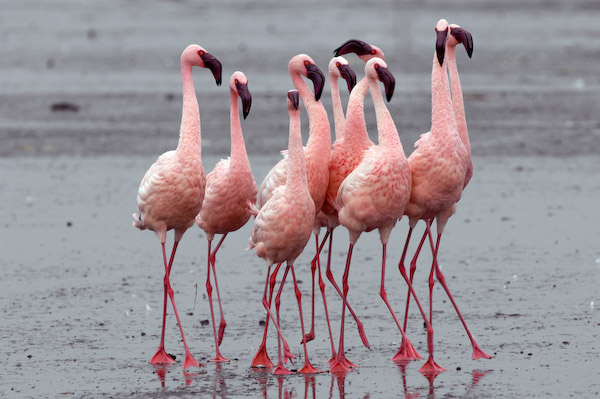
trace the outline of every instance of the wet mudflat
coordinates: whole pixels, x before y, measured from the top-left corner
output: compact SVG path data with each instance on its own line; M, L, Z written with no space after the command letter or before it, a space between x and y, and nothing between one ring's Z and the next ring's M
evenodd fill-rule
M595 218L600 189L600 123L597 113L600 89L595 63L599 50L596 2L436 2L311 2L303 4L167 1L150 6L141 2L45 2L26 0L2 8L3 55L0 59L0 266L1 340L3 357L1 397L342 397L593 397L598 395L600 233ZM417 137L430 126L430 77L434 24L441 16L472 31L476 45L472 60L458 52L476 172L446 229L440 252L440 265L473 334L492 360L470 360L470 344L443 290L436 284L434 321L437 362L448 370L430 382L417 371L423 361L400 366L391 362L401 338L379 295L380 247L376 232L362 235L354 252L349 299L364 322L372 350L362 347L353 321L346 324L348 357L361 367L342 378L323 373L307 379L296 374L280 379L249 366L261 338L264 313L260 303L266 270L263 261L246 250L251 223L228 237L216 261L228 326L221 350L231 361L221 365L208 362L215 355L205 287L206 240L197 226L188 231L181 242L171 278L191 351L206 365L187 374L182 371L183 346L171 310L167 324L167 351L177 356L178 364L163 370L147 364L159 341L162 299L161 251L154 233L137 231L130 225L137 187L144 172L159 154L175 147L181 108L179 56L186 44L197 42L222 59L225 81L236 68L246 73L254 100L251 113L243 125L254 175L259 183L287 145L286 91L291 88L286 62L295 54L306 51L324 70L334 48L351 36L382 47L398 85L390 106L408 156ZM199 71L194 75L202 119L204 165L207 173L229 149L228 92ZM396 268L408 226L403 219L393 232L388 250L387 288L390 301L401 315L406 288ZM302 351L296 300L289 285L282 299L282 326L300 366ZM314 365L325 370L330 351L321 300L317 298L317 337L308 347ZM297 261L305 318L309 319L310 249ZM337 229L332 253L334 274L341 279L347 245L347 232ZM419 353L426 357L426 337L419 315L411 309L408 334ZM425 250L416 275L417 294L425 301L430 258ZM341 302L327 286L336 344ZM376 138L375 119L367 98L367 121L371 137ZM354 58L347 57L360 78L364 65ZM268 353L276 359L273 330ZM330 108L327 88L322 101Z

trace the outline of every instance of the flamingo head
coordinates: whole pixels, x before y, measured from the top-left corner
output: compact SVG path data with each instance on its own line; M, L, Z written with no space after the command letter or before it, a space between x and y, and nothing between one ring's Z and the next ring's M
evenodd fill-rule
M232 74L230 81L230 90L235 93L240 97L242 104L243 113L243 117L245 120L250 111L252 100L251 94L248 88L248 80L244 73L239 71L237 71Z
M456 24L449 24L448 46L455 46L460 43L462 43L466 50L470 59L472 57L473 49L473 39L471 33L470 33Z
M299 94L297 90L289 90L287 94L288 99L287 102L288 106L288 110L298 110L299 108Z
M358 39L350 39L341 45L341 46L334 50L334 55L338 56L350 53L355 53L359 58L365 62L374 57L378 57L385 60L385 56L382 50L375 46Z
M305 54L299 54L291 59L289 63L289 68L290 72L297 72L309 79L313 82L315 98L316 101L319 101L325 84L325 77L323 73L316 65L311 57Z
M205 49L198 45L192 44L187 47L182 54L181 59L182 64L187 63L192 65L210 69L215 79L217 85L220 86L221 82L222 66L220 61L215 57L207 52Z
M330 61L329 66L329 72L331 80L339 78L343 78L346 82L348 87L348 91L351 92L356 83L356 76L353 70L349 67L348 62L345 58L340 56L336 56Z
M436 42L436 52L438 61L441 67L443 64L445 53L445 47L448 35L449 28L448 23L445 19L440 19L436 25L435 29L437 37Z
M383 83L386 95L386 98L388 102L391 100L395 87L395 79L391 72L388 70L387 65L383 59L375 57L368 61L365 67L365 74L371 79L375 79L380 81Z

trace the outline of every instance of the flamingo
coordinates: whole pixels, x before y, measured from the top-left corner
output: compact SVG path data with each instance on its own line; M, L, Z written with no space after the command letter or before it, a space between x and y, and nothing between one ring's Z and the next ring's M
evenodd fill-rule
M423 134L415 144L416 149L408 159L412 174L413 181L410 200L404 212L409 218L409 231L399 266L401 274L411 287L403 262L412 231L417 222L422 219L426 221L426 234L428 235L433 254L433 262L429 277L430 311L428 322L415 296L415 299L427 324L429 357L420 370L423 374L435 374L445 370L433 360L432 296L434 283L434 272L451 300L473 344L473 358L488 357L479 347L470 333L451 295L437 262L437 256L442 233L449 218L456 210L456 204L460 200L471 161L471 157L458 132L449 88L448 77L446 72L447 58L445 52L449 28L448 22L442 18L436 25L436 51L433 58L432 75L432 124L430 132ZM437 223L437 242L434 246L430 230L434 217ZM403 344L397 356L402 356Z
M178 244L186 230L193 225L195 217L200 211L204 195L205 183L205 175L201 160L201 139L199 110L193 84L192 67L197 66L210 69L217 84L221 85L221 75L222 67L220 62L199 45L193 44L185 49L181 56L181 66L183 97L183 106L179 140L176 150L164 152L148 170L142 179L137 194L137 205L140 213L133 213L133 225L141 230L148 229L155 232L161 244L165 271L164 282L164 299L161 340L156 354L151 358L150 363L174 363L173 358L165 352L164 344L167 303L167 295L169 295L180 330L186 354L183 369L199 365L190 352L186 342L177 310L169 277ZM174 229L174 242L169 262L167 263L165 246L167 231Z
M232 74L229 83L230 95L231 154L228 159L223 159L218 162L212 172L207 175L205 195L200 213L196 217L197 224L205 231L208 243L208 261L206 287L209 299L216 351L216 357L210 361L219 362L228 361L220 352L219 347L221 343L226 325L221 304L216 272L216 254L228 233L239 229L250 219L250 213L247 207L247 201L256 199L257 189L246 151L239 115L238 96L241 100L244 120L249 113L251 105L251 95L248 89L248 81L244 73L237 71ZM212 298L212 287L210 281L211 265L213 271L219 306L220 320L219 332L217 337ZM211 245L215 234L223 234L212 254Z
M368 89L368 82L365 76L351 91L343 127L338 128L339 114L336 118L336 139L333 145L329 167L329 181L326 200L323 206L322 214L327 217L327 231L320 249L329 237L329 247L326 273L327 277L339 295L343 297L342 291L336 283L331 270L332 239L333 231L339 224L335 202L339 186L346 176L361 162L364 151L374 144L368 136L364 114L364 98ZM356 39L350 39L333 51L336 57L352 52L356 53L360 59L366 62L376 56L384 59L383 51L377 47ZM368 348L370 347L363 325L349 303L346 303L351 314L357 324L358 331L364 346ZM317 258L321 250L318 249Z
M466 30L455 24L450 24L449 29L448 38L446 42L446 55L449 74L453 108L457 126L458 133L469 155L469 159L463 189L466 187L473 174L473 163L471 157L471 150L466 121L462 91L456 61L455 49L457 44L462 43L467 51L467 55L471 58L473 51L473 42L472 35ZM427 236L427 230L425 230L417 250L410 264L410 280L412 281L416 268L416 262L423 244ZM410 301L410 291L407 296L404 324L406 330L408 312ZM404 258L402 258L400 263L404 263ZM409 234L413 231L409 230Z
M327 112L319 100L323 90L325 77L322 72L316 65L311 57L305 54L298 54L289 61L288 68L294 86L305 105L309 116L309 138L304 152L309 188L317 213L321 210L325 197L329 175L329 161L331 146L331 138L330 127ZM287 165L288 161L285 151L284 158L273 167L263 181L258 191L257 206L259 210L271 197L277 188L285 185L288 169ZM268 329L268 316L267 318L262 342L252 362L253 367L263 365L268 367L272 365L266 351L266 337ZM311 80L314 87L314 95L302 78L303 76ZM318 242L318 223L314 220L315 226L314 230ZM271 288L272 293L275 282L273 278ZM286 359L292 354L286 350ZM274 274L278 271L280 266L278 265Z
M345 126L345 117L338 87L338 79L343 78L346 82L349 92L351 92L356 83L356 76L353 70L349 67L348 62L344 57L336 56L331 59L328 66L328 70L329 74L336 141L343 138ZM311 263L312 281L312 305L311 330L304 338L308 343L315 338L315 334L314 330L315 324L315 273L318 268L318 283L322 295L325 312L332 350L332 359L335 355L335 347L332 336L328 313L325 291L325 285L322 278L320 263L320 253L323 245L328 237L327 232L320 246L317 237L319 236L315 234L317 253ZM319 227L328 227L328 220L322 211L317 216L317 222Z
M342 182L338 190L336 200L339 222L348 229L350 241L347 259L343 277L343 303L339 346L337 356L330 368L332 372L347 372L350 368L344 352L344 325L347 296L349 290L348 279L353 248L362 232L379 229L383 251L382 264L381 297L394 315L386 298L384 285L386 250L390 234L398 219L402 217L405 206L410 198L411 178L410 169L394 123L384 101L377 81L383 82L387 100L391 100L395 85L395 80L383 59L375 57L366 62L365 72L376 112L379 145L372 145L365 153L360 163ZM405 342L410 346L408 339L394 316Z
M268 266L263 299L263 304L278 330L279 338L278 343L282 338L281 331L270 310L270 305L267 301L266 297L270 271L273 264L287 262L286 271L291 270L299 309L302 332L304 337L304 326L301 302L301 293L298 287L293 264L303 250L311 236L315 217L315 205L309 189L300 126L299 91L291 89L288 93L287 107L290 117L289 141L286 165L287 169L285 185L277 187L272 193L270 199L266 201L256 215L250 241L250 248L256 248L257 256L264 258ZM304 367L298 372L305 373L320 372L310 364L306 345L304 341L305 362ZM279 345L279 361L274 373L280 375L291 373L283 364L281 352L281 345ZM282 286L285 280L281 281Z

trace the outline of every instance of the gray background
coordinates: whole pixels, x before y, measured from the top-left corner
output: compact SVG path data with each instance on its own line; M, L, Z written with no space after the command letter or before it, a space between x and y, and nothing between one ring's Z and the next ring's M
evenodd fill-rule
M308 53L324 71L335 47L351 37L381 46L398 84L390 108L408 156L414 141L430 127L430 76L435 24L440 17L461 25L474 35L473 59L457 51L476 172L445 232L439 260L470 328L493 360L470 361L470 345L444 293L436 285L436 359L448 370L431 383L418 373L421 361L400 369L391 360L400 338L379 296L380 245L376 232L363 235L357 245L350 277L350 299L365 322L372 349L362 347L353 323L347 324L348 357L362 367L341 380L326 373L314 376L316 397L461 397L592 397L598 394L598 292L600 260L597 207L600 190L598 174L600 135L598 61L600 53L599 2L488 1L304 2L182 1L24 1L0 4L0 216L2 321L0 330L3 358L1 396L12 397L164 397L253 397L314 396L300 374L280 379L248 367L259 342L264 265L252 252L244 252L252 223L228 237L217 261L228 327L221 351L233 361L218 367L212 363L212 327L199 324L210 316L204 293L206 245L203 233L196 227L185 233L171 277L191 349L207 366L186 377L179 362L167 371L164 388L148 362L160 338L161 278L160 246L153 233L136 231L130 224L139 179L159 154L176 146L181 110L179 55L188 43L199 43L222 61L224 83L235 69L245 71L253 97L252 111L243 126L254 175L259 184L288 142L284 94L291 86L286 64L296 53ZM206 171L229 152L228 91L215 85L210 74L197 69L195 79L202 120L203 158ZM404 219L393 232L388 253L388 296L400 314L405 292L404 284L394 269L407 230ZM284 324L294 353L301 354L296 302L289 287L282 301ZM315 365L327 370L328 342L318 299L317 338L309 347ZM339 228L334 245L334 273L341 278L348 235ZM408 333L420 354L426 355L425 337L418 315L412 311ZM173 314L168 317L167 350L182 359L183 352ZM310 250L298 260L298 268L308 316ZM417 273L418 293L425 298L428 258L424 256ZM328 289L334 331L337 338L340 303ZM367 100L367 120L371 137L376 138L375 117ZM53 103L74 103L79 111L52 112ZM352 67L360 78L365 64L348 55ZM330 109L328 85L322 99ZM198 302L193 306L197 282Z

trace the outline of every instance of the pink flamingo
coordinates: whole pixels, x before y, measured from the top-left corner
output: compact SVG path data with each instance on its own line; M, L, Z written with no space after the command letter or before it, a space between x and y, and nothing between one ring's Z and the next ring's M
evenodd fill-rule
M226 325L222 309L216 272L216 254L228 233L239 229L250 219L250 213L247 207L247 202L256 199L257 190L246 151L239 115L238 95L242 103L244 120L249 113L251 105L251 95L248 89L248 80L242 72L237 71L232 74L229 82L230 95L231 153L230 158L220 160L212 172L207 175L205 194L201 210L196 219L197 224L205 231L208 243L208 262L206 286L209 299L216 351L216 357L211 361L218 362L228 361L221 354L219 349ZM210 281L211 264L213 271L219 306L220 320L219 332L217 337L212 298L212 287ZM211 244L215 234L222 234L220 241L211 254Z
M297 285L293 263L303 250L310 238L315 218L315 206L309 188L300 127L299 93L295 89L288 93L287 105L290 116L289 143L287 157L287 175L285 185L279 187L274 190L270 198L262 207L256 216L250 242L250 248L256 248L257 256L265 259L268 267L263 300L263 304L276 327L279 335L279 343L282 338L281 331L270 310L270 305L267 301L266 297L270 271L273 264L287 262L286 272L291 269L294 282L294 288L299 308L302 333L304 337L304 327L301 303L301 293ZM299 372L304 373L313 373L319 371L310 364L306 346L304 341L305 365ZM281 344L279 344L279 362L273 374L286 374L290 373L283 364L281 352Z
M351 92L356 83L356 75L349 66L347 61L344 57L336 56L331 59L328 68L330 83L335 132L336 141L342 139L345 127L345 117L338 87L338 79L345 79L349 92ZM318 283L322 295L326 318L332 350L332 359L335 355L335 347L332 336L328 313L325 291L325 285L322 278L320 263L320 253L328 235L327 232L320 246L317 238L319 234L315 235L317 253L311 263L312 281L312 305L311 330L304 338L308 343L315 338L315 334L314 330L315 324L315 273L318 268ZM319 227L328 227L328 220L322 211L317 216L317 222Z
M368 61L365 67L365 73L375 108L379 140L379 145L370 147L365 153L360 164L344 179L339 188L337 195L338 216L340 223L348 229L350 237L347 261L343 277L343 305L341 321L340 339L337 357L331 365L331 372L347 372L350 368L344 354L344 325L347 296L349 290L348 279L353 247L362 232L379 229L383 250L382 265L381 296L394 315L386 298L384 285L386 252L387 243L392 229L404 212L404 208L410 198L411 178L410 169L394 123L384 101L377 82L382 81L385 88L387 100L391 99L395 85L394 77L387 68L387 64L381 58L375 57ZM411 346L395 316L394 317L405 342Z
M193 84L192 67L197 66L210 69L216 81L217 85L221 84L221 63L200 46L194 44L187 47L183 52L181 58L181 65L183 96L183 106L179 142L176 150L164 152L148 170L141 181L137 196L138 213L133 214L133 225L141 230L149 229L155 232L161 243L165 270L164 285L164 301L161 340L156 354L151 358L150 363L174 363L173 358L167 354L164 348L165 326L167 306L167 294L170 298L180 330L186 353L184 368L200 365L189 352L177 310L169 277L178 244L186 230L193 225L195 217L201 209L205 186L205 175L201 160L201 139L199 110ZM175 232L174 242L169 262L167 263L165 247L167 231L173 228Z
M325 197L329 174L329 161L331 146L331 138L330 127L327 112L319 100L323 90L325 78L322 72L315 64L311 57L305 54L298 54L291 59L288 66L290 75L294 86L306 107L309 118L309 138L304 151L309 188L317 214L321 210ZM284 150L284 158L273 167L263 181L258 191L258 201L256 206L260 209L269 200L277 188L285 185L287 176L287 156ZM260 365L268 366L272 365L266 351L266 337L268 329L268 316L267 318L262 342L252 362L253 367ZM313 81L314 95L308 86L301 77L305 77ZM316 220L314 230L318 242L318 226ZM292 354L286 349L286 360ZM271 293L275 282L272 278ZM279 264L274 272L275 276L279 268Z
M478 346L472 337L451 295L437 262L437 255L443 230L450 216L455 212L457 203L460 199L471 160L470 156L458 132L453 110L446 69L447 58L445 52L449 27L446 20L442 19L436 25L437 38L432 70L432 124L431 131L422 135L415 145L416 149L408 159L411 169L413 182L410 200L404 213L409 216L409 231L399 267L400 272L411 287L403 262L412 231L419 219L426 220L426 228L433 254L433 263L429 278L430 308L429 322L423 313L427 325L429 358L419 371L426 374L435 374L445 370L434 362L433 353L433 330L431 326L432 314L432 293L434 282L434 271L454 306L471 340L474 350L473 358L488 357ZM435 218L437 222L437 242L434 246L429 227ZM402 356L403 344L398 355Z
M456 121L458 133L469 155L469 159L463 188L466 187L473 174L473 163L471 157L471 150L466 121L462 90L456 62L455 48L459 43L463 44L470 59L473 51L473 42L472 35L467 31L454 24L450 24L448 36L445 48L451 88L453 109ZM427 230L425 230L417 250L410 264L410 280L412 281L416 268L416 262L423 244L427 236ZM410 301L410 291L407 296L404 324L406 330L408 312ZM413 231L409 230L409 234ZM405 261L402 258L401 262Z

